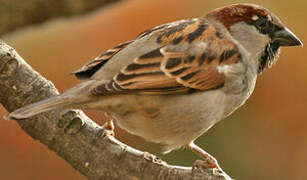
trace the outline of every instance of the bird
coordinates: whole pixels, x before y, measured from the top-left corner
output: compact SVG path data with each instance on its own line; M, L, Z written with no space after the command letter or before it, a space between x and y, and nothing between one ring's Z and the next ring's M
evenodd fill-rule
M164 153L183 147L187 147L197 154L204 160L206 167L220 169L216 159L193 142L214 125L231 114L245 103L254 90L257 78L264 71L277 62L281 47L303 45L299 38L286 27L277 16L267 9L255 4L242 3L228 5L213 10L204 15L197 18L186 19L160 25L141 33L133 40L122 43L108 50L73 73L79 79L85 80L61 94L23 107L12 112L5 117L8 119L23 120L41 113L57 109L68 109L75 108L95 110L101 110L107 113L111 127L114 120L119 127L150 142L164 144Z

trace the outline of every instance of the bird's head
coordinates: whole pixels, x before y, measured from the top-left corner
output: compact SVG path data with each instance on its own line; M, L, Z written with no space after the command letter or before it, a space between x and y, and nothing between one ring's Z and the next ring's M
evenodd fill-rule
M207 18L213 19L220 23L226 28L233 38L241 44L258 62L258 72L260 73L266 68L270 67L276 60L281 46L303 46L302 42L284 25L277 16L268 10L260 6L252 4L235 4L213 10L206 15Z

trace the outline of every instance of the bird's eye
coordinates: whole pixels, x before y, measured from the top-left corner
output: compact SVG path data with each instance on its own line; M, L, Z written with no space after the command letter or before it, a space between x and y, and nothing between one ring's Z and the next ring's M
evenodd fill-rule
M259 18L255 23L255 24L258 28L262 28L261 29L266 27L266 25L267 27L269 23L268 23L267 19L263 18Z
M271 24L268 20L267 18L263 17L259 17L254 23L257 29L262 32L265 33L269 30Z

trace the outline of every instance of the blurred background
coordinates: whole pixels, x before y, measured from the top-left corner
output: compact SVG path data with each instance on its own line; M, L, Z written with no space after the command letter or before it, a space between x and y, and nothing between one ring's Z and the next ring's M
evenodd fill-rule
M244 106L198 139L196 143L213 155L217 159L224 170L235 179L264 180L262 179L297 180L307 179L306 169L307 163L307 67L305 56L306 48L283 48L278 63L271 69L262 74L258 80L255 92ZM232 3L245 2L246 1L206 0L128 0L119 2L86 15L70 18L60 18L41 24L25 28L2 37L4 41L14 47L21 56L35 69L48 79L52 81L61 92L78 83L77 79L67 74L77 69L107 49L121 42L132 39L141 32L159 24L185 18L197 17L215 8ZM15 122L0 119L0 179L12 180L65 179L71 179L82 180L87 179L54 153L24 133ZM266 1L249 1L263 6L274 12L303 42L307 43L306 21L307 17L307 1L295 0L276 0ZM157 154L157 147L137 137L128 134L117 127L116 132L117 138L129 145L136 148ZM183 149L166 155L158 155L171 164L191 166L198 157L188 150ZM99 124L103 124L103 112L88 112L87 114ZM0 117L7 113L5 109L0 106Z

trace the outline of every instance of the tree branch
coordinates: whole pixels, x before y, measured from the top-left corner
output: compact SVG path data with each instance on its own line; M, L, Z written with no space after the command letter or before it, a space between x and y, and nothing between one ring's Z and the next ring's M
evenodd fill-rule
M221 174L209 169L204 169L198 166L190 167L181 167L169 165L151 154L134 149L120 142L113 137L105 136L103 128L98 125L87 117L82 111L76 110L70 110L68 111L55 111L46 113L24 120L17 122L23 130L35 139L46 145L50 149L54 151L68 162L72 166L89 179L144 179L148 180L155 179L194 179L221 180L228 179L227 174ZM17 53L14 49L3 42L0 42L0 101L5 108L10 112L20 107L51 96L58 94L58 92L52 83L41 76L28 65Z
M27 25L36 24L41 23L52 18L64 16L69 16L86 13L118 1L120 0L92 0L88 1L84 0L55 0L51 1L41 0L0 0L0 35L7 33L9 33L14 30Z

